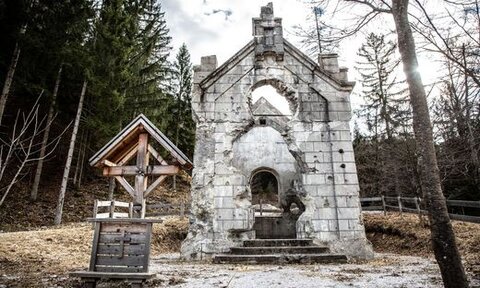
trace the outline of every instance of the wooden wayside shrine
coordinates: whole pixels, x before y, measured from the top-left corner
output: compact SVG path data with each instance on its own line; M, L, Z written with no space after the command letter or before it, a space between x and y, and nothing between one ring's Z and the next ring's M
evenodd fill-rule
M157 128L142 114L137 117L89 160L91 166L103 169L103 175L109 177L114 177L133 198L134 205L137 206L134 210L139 211L138 206L143 205L143 200L163 182L168 175L173 175L178 174L181 168L188 170L193 167L192 163L185 154L181 151ZM172 157L173 163L170 164L162 158L160 154L149 141L150 139L155 140L157 144L166 149ZM128 175L135 178L133 185L127 181ZM148 182L149 177L156 179L149 183Z
M125 279L134 287L141 287L146 279L152 278L153 274L148 271L150 251L150 242L152 230L152 224L162 220L142 219L142 205L146 205L144 199L170 175L175 175L182 169L191 169L193 165L191 161L160 131L143 115L139 115L116 136L90 159L90 165L102 169L104 176L115 178L133 198L133 218L113 219L115 218L89 219L95 223L95 228L89 270L71 273L72 276L83 278L85 287L96 287L96 282L100 279ZM160 153L153 146L158 145L169 152L173 161L169 163L161 157ZM130 184L126 177L134 178L134 185ZM157 143L148 143L153 139Z

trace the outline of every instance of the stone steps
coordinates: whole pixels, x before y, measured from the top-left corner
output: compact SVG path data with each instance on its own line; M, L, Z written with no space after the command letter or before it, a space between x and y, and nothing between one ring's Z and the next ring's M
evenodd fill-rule
M313 240L309 239L256 239L252 240L245 240L243 243L243 247L275 247L296 246L312 246L313 244Z
M345 263L347 259L346 255L330 254L328 247L314 245L312 240L308 239L256 239L254 240L245 240L242 247L234 247L230 248L230 252L225 254L218 254L213 256L213 263L222 264L275 264L298 263L306 264L315 263Z
M323 263L346 263L348 258L344 255L328 254L279 254L257 255L241 255L225 254L223 255L215 255L213 258L213 263L220 264L288 264L300 264Z
M328 253L329 251L328 247L312 246L283 246L278 247L272 246L266 247L232 247L230 250L231 254L240 255L276 254L317 254Z

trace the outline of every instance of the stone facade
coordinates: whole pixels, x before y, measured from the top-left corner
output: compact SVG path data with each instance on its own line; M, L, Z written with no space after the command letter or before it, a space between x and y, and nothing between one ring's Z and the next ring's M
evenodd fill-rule
M242 240L255 238L253 227L256 216L251 204L250 179L256 171L266 169L273 172L279 181L279 201L294 179L305 188L297 195L306 208L296 222L297 239L311 238L319 243L328 244L333 252L355 257L366 258L372 256L372 250L366 239L359 200L359 189L349 124L351 113L349 96L355 84L347 80L346 68L338 68L337 54L321 55L317 64L282 37L282 19L273 17L273 6L269 4L261 9L261 18L253 18L253 33L254 39L219 68L215 56L202 57L200 66L194 66L194 92L192 106L197 127L192 186L192 210L191 223L188 235L182 246L182 253L187 258L202 258L211 253L226 252L230 247L240 245ZM271 85L288 101L292 114L287 121L277 121L275 117L261 116L252 114L251 92L264 85Z

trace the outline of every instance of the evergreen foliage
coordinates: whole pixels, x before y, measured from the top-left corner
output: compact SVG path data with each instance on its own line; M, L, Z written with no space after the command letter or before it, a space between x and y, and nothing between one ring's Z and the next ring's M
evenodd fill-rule
M394 58L395 50L397 46L393 41L387 41L384 35L377 35L372 33L367 36L366 41L361 47L357 53L361 61L357 62L356 70L360 73L363 90L362 95L365 103L358 112L361 117L365 118L368 129L375 137L391 138L399 127L408 123L409 115L409 111L404 87L399 87L401 82L397 80L395 73L400 60Z
M175 140L179 147L184 151L188 151L188 156L193 157L193 152L195 141L195 124L192 117L191 103L192 95L192 65L190 60L190 56L187 47L184 43L178 51L174 64L173 63L175 98L176 105L175 110L178 117L176 122L175 120L176 131Z

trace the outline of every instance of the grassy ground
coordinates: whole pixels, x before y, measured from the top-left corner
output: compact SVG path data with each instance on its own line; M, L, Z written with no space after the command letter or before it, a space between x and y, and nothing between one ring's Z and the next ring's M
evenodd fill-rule
M56 228L44 228L32 231L0 233L0 283L9 287L42 287L60 285L67 287L74 287L80 283L68 277L68 272L83 269L88 265L93 230L91 224L85 223L65 224ZM430 248L429 232L428 228L424 223L420 223L417 215L390 213L386 216L379 213L369 213L364 216L367 234L376 252L383 252L427 257L432 255ZM179 251L180 244L186 235L188 227L188 222L187 218L172 217L160 224L155 224L152 245L153 255ZM458 245L463 257L467 271L472 275L480 276L480 225L455 221L453 225L456 232Z

